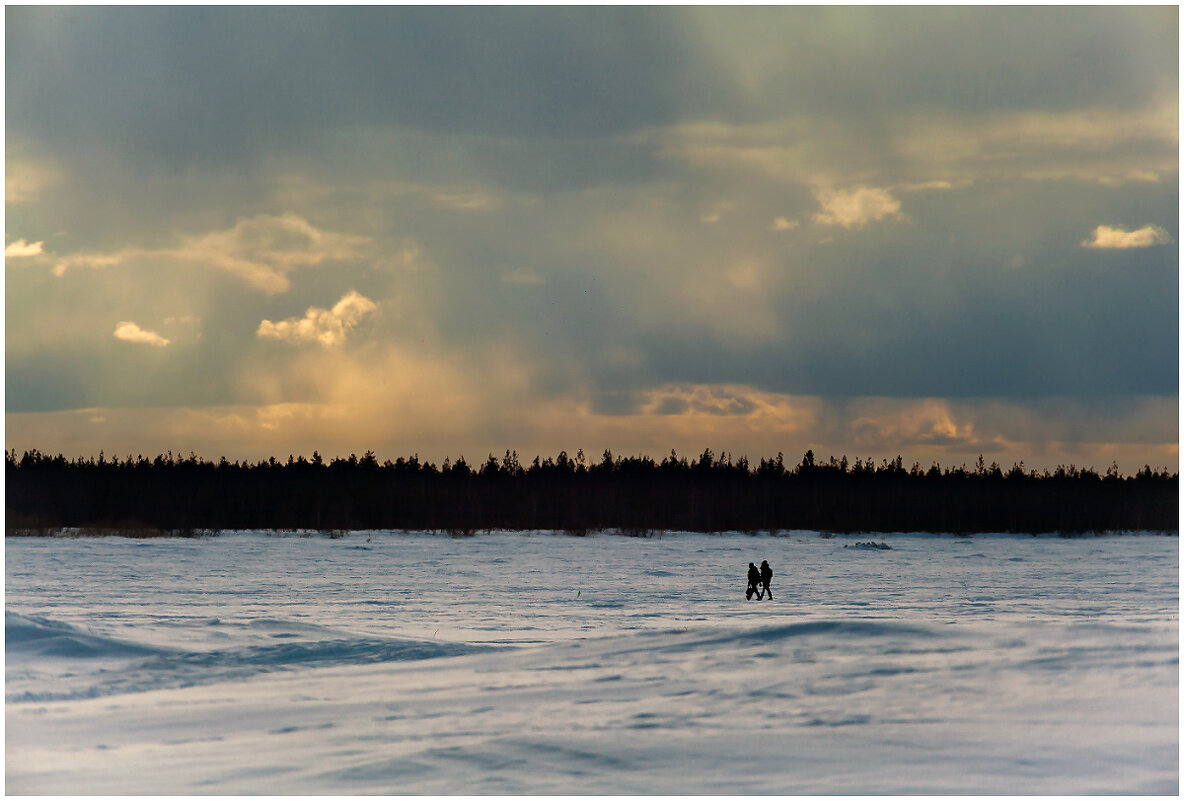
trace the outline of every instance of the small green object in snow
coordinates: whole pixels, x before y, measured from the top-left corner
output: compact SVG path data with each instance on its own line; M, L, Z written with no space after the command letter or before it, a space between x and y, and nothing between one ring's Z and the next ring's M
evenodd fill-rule
M581 597L580 596L582 592L583 591L578 591L577 593L577 597Z

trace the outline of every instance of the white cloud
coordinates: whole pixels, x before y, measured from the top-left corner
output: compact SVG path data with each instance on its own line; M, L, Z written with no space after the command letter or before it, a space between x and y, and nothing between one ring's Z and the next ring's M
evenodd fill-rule
M112 254L91 254L85 253L75 254L60 259L51 270L55 276L61 277L70 269L78 268L101 269L119 265L143 252L132 249L126 249Z
M1141 109L1096 106L1055 112L977 113L903 112L885 117L887 139L880 139L840 123L815 117L792 117L755 124L688 123L648 131L659 155L730 179L755 177L792 184L849 185L874 179L895 193L957 190L977 183L1006 180L1087 182L1109 186L1168 181L1178 174L1179 104L1174 91Z
M1160 178L1159 174L1153 170L1145 169L1134 169L1127 172L1124 178L1129 182L1158 183Z
M1119 227L1100 225L1092 233L1091 237L1081 243L1082 247L1098 249L1122 249L1141 248L1172 243L1173 239L1167 231L1160 227L1153 225L1148 225L1133 231L1126 231Z
M31 244L24 239L20 239L6 246L4 250L4 256L6 259L11 258L18 258L38 256L44 254L43 241L38 241Z
M982 179L1020 178L1035 181L1073 181L1115 186L1131 183L1152 183L1178 172L1179 104L1174 92L1144 109L1097 107L1054 112L1037 111L964 115L926 113L897 121L891 143L895 154L930 173Z
M900 217L900 202L886 189L861 186L849 191L837 191L825 188L815 190L816 197L824 211L813 216L815 222L826 225L840 225L848 229L861 227L867 223L891 217Z
M364 317L377 309L377 304L352 289L329 310L311 306L302 318L293 317L277 322L266 320L262 321L257 331L257 337L286 341L293 344L317 342L326 347L341 345L345 340L347 331L355 326Z
M801 223L796 220L790 221L784 217L776 217L768 227L768 231L781 232L796 229Z
M153 331L143 329L134 322L126 321L120 321L114 332L114 336L118 339L133 343L150 345L156 347L164 347L170 344L170 340Z
M235 274L252 286L271 295L286 291L291 286L287 273L299 268L318 265L324 262L354 258L361 255L363 247L371 241L367 238L342 235L316 228L306 220L294 214L278 216L262 215L240 221L230 229L187 239L176 254L185 258L200 261Z
M976 430L973 419L961 419L948 401L941 399L898 400L875 399L861 399L853 404L850 411L851 416L842 423L851 442L864 449L885 450L907 446L917 448L925 446L969 449L977 447L992 451L993 440Z
M956 181L944 180L931 180L909 183L903 183L895 185L894 188L907 192L918 192L945 191L964 188L973 185L973 181L969 179L960 179Z
M79 253L59 259L52 272L59 277L74 268L104 269L142 258L179 260L223 270L235 275L252 287L268 294L282 293L290 288L289 273L299 268L319 265L325 262L351 259L361 257L372 240L364 237L355 237L318 229L303 218L293 213L278 216L262 215L239 220L232 228L199 236L183 237L180 247L160 249L127 248L113 253Z
M845 164L850 165L850 141L840 125L816 118L808 119L797 118L750 125L733 125L716 122L686 123L650 131L660 157L684 162L694 167L726 175L760 175L777 181L802 182L818 173L821 165L835 165L846 154Z

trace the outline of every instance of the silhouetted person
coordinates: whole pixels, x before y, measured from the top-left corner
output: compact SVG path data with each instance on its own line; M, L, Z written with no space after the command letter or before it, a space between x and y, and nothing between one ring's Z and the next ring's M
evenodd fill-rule
M746 599L751 600L754 594L758 593L760 581L760 574L754 563L750 563L748 571L748 586L746 592Z
M773 572L767 561L762 561L759 576L760 583L763 589L763 593L767 593L770 600L772 596L770 584ZM758 601L763 596L758 593Z

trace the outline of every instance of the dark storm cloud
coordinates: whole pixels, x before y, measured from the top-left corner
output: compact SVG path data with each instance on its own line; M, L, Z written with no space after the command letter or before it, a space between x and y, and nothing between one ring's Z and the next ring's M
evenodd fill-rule
M562 395L584 380L605 393L625 393L670 382L747 383L768 391L810 395L882 395L900 397L1021 397L1175 393L1177 382L1177 251L1175 246L1099 252L1079 247L1095 220L1117 219L1133 227L1175 212L1175 181L1163 185L1111 187L1055 183L1029 185L1021 193L1011 184L907 197L908 222L883 222L822 245L805 242L771 255L773 276L786 276L784 285L773 284L756 299L770 308L777 332L756 341L705 324L709 321L742 324L757 306L707 302L702 309L686 309L672 290L703 246L701 239L664 243L657 263L646 253L620 255L595 242L575 249L562 234L499 242L493 223L457 238L444 230L424 243L451 262L524 265L548 280L530 288L499 282L497 269L446 276L449 306L441 312L448 338L462 346L487 338L512 339L548 379L536 389ZM625 308L610 290L623 284L647 300ZM637 354L632 361L603 358L626 347ZM595 408L621 412L624 394ZM560 228L559 215L540 229ZM1169 234L1179 238L1169 217Z
M1067 108L1085 103L1133 106L1174 87L1174 75L1158 68L1175 60L1175 8L1133 14L1127 9L915 9L363 8L10 8L6 9L7 124L10 135L57 143L101 142L107 148L175 164L232 162L310 143L330 129L353 126L402 126L436 132L512 138L605 137L694 117L756 121L790 114L823 114L870 124L902 109L925 108L965 111Z
M833 292L801 302L788 293L777 306L781 334L775 342L758 344L726 340L705 329L681 328L665 334L649 330L640 337L647 367L634 380L748 383L769 391L815 395L881 395L897 397L1034 397L1054 395L1084 397L1113 394L1174 395L1178 385L1178 255L1174 247L1104 253L1036 251L1024 267L1011 267L1004 253L976 253L909 242L890 247L879 241L872 253L846 247L816 258L815 270L851 270Z
M1177 62L1178 9L1166 7L1133 11L1130 7L988 8L926 6L907 8L705 8L697 11L708 41L716 41L742 75L748 67L750 96L762 99L757 108L791 108L795 114L830 114L844 118L861 117L869 121L909 107L959 111L1054 110L1096 104L1132 107L1175 87L1177 70L1164 68Z
M228 354L211 345L173 344L159 349L139 344L119 341L106 332L107 336L99 341L55 349L51 352L27 356L10 356L6 360L5 408L8 413L43 412L88 408L191 407L211 406L230 402L235 398L223 370Z
M653 10L591 9L327 8L9 8L6 12L7 111L10 133L49 141L100 140L109 147L180 163L232 160L307 141L310 135L338 126L397 125L443 132L536 137L608 135L672 121L683 109L699 107L721 90L696 65L680 17Z

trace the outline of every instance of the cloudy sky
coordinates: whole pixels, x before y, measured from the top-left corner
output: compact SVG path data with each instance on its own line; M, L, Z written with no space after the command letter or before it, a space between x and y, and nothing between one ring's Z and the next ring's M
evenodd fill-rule
M194 452L206 458L364 453L476 460L514 448L523 454L718 452L799 459L802 452L955 464L986 461L1137 467L1178 464L1178 10L1174 8L361 8L6 8L5 446L77 455Z

